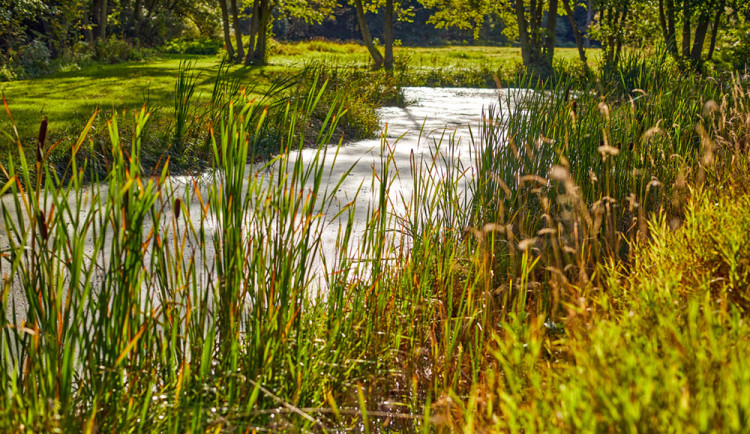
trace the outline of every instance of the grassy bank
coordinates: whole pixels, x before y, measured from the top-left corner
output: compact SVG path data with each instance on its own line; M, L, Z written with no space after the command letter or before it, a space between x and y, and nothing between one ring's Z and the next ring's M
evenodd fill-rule
M251 96L211 107L217 121L207 143L214 169L205 184L189 182L186 194L170 181L164 163L154 175L143 170L142 138L151 120L146 110L135 113L131 138L120 137L117 118L107 123L110 164L105 184L83 187L86 163L74 158L63 179L50 166L44 139L34 159L13 159L1 212L8 245L2 252L3 294L0 375L3 384L0 429L47 431L241 431L256 430L465 431L741 431L748 424L748 286L750 278L748 168L750 94L744 79L719 80L676 73L649 61L616 71L621 84L564 76L531 92L511 93L499 111L475 131L475 171L453 163L454 144L444 142L432 157L413 161L414 193L403 217L391 215L391 186L398 175L392 156L393 144L383 143L381 163L368 185L375 198L359 238L354 232L354 203L333 205L331 193L340 186L322 184L324 153L329 154L347 99L335 96L325 109L315 104L327 93L320 79L273 114ZM335 261L328 263L322 288L314 286L313 263L320 254L323 217L333 207L340 221ZM271 163L252 158L272 136L280 154ZM290 158L290 148L317 146L305 164ZM319 133L294 127L320 109ZM74 156L85 142L86 131L70 148ZM462 182L468 181L472 196L462 194ZM276 135L262 134L267 125Z
M102 115L97 122L97 131L106 136L104 125L106 119L115 112L131 112L145 104L150 108L160 110L154 115L157 122L166 123L173 112L174 86L182 61L190 61L195 72L200 74L194 94L196 101L205 101L210 97L221 60L216 56L180 55L163 55L163 57L151 60L110 65L106 64L89 66L79 70L58 73L44 78L18 81L0 84L0 90L4 93L15 118L22 139L32 148L38 123L43 115L50 119L50 139L55 140L76 135L98 107ZM268 66L248 68L236 66L230 68L231 77L240 80L243 86L262 94L281 76L292 75L311 63L323 63L330 66L366 68L370 60L365 48L356 44L342 44L320 41L293 44L277 44L273 46ZM434 77L456 77L457 70L515 71L520 61L520 49L497 47L424 48L397 47L396 51L402 65L433 76L432 84L440 84ZM561 61L575 61L576 52L570 49L557 49L557 58ZM8 132L11 121L3 115L0 119L0 130ZM402 84L431 84L424 80L413 80L406 78ZM3 140L3 147L15 148L14 143ZM471 84L453 80L455 85ZM491 74L483 81L492 81ZM452 84L445 78L443 85Z

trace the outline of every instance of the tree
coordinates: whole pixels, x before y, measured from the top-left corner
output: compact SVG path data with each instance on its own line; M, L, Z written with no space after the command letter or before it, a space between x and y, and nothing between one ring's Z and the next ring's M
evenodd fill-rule
M630 17L631 5L631 0L598 0L593 3L598 11L598 20L595 34L601 42L603 51L603 60L606 65L616 65L619 61L622 50L625 40L625 31Z
M433 12L428 22L434 25L436 29L448 28L452 28L471 31L475 40L479 38L479 33L486 20L490 16L500 14L509 7L502 2L487 0L420 0L424 6L433 10ZM511 38L515 39L518 33L512 33Z
M712 57L721 18L725 10L725 0L658 0L659 20L662 30L662 34L668 50L675 58L686 62L696 69L701 69L704 61L703 52L707 34L713 18L713 27L708 58ZM682 25L679 51L676 31L678 24Z
M356 12L358 24L362 35L363 41L370 54L373 61L373 68L378 69L383 65L384 61L383 55L380 52L375 46L368 25L362 0L353 0L354 5Z
M394 63L393 49L395 40L394 33L394 24L396 20L401 21L410 21L415 13L411 7L404 7L399 0L373 0L366 3L361 0L350 0L351 4L355 7L357 18L357 22L361 32L364 43L373 61L373 68L378 69L382 66L388 71L392 70ZM381 54L375 45L369 27L366 17L366 13L379 13L382 8L384 20L383 34L384 54Z
M332 16L337 0L289 0L282 2L278 0L253 0L250 18L249 41L245 61L245 65L264 65L267 61L267 44L269 27L273 20L274 13L302 18L307 22L321 23L325 18Z
M573 8L571 7L570 0L561 0L565 11L570 23L575 40L576 44L579 54L580 59L587 68L587 61L584 44L583 38L581 33L578 28L573 11Z
M527 9L524 0L514 0L514 8L523 62L527 71L544 76L551 75L554 51L558 4L558 0L530 0ZM546 23L543 23L544 11L547 10Z
M237 4L237 0L230 0L232 12L233 22L233 28L234 28L237 46L237 63L241 63L244 57L245 57L242 40L242 34L240 26L238 5Z
M267 63L267 38L268 26L271 22L273 7L271 0L254 0L252 10L248 50L245 62L246 65L262 65Z
M394 56L393 55L394 33L394 5L393 0L386 0L384 15L384 46L385 50L384 61L384 67L387 72L393 69Z
M223 35L227 53L227 55L230 59L234 58L234 47L233 47L230 35L230 26L226 0L218 0L221 9L222 21Z
M0 53L8 51L23 41L27 28L28 21L39 15L48 12L48 7L40 0L0 0Z

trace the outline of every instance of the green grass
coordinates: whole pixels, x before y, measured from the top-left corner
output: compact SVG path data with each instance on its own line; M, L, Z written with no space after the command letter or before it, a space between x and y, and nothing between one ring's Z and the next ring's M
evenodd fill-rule
M96 109L100 108L105 118L116 112L131 112L146 104L151 108L160 108L165 111L173 110L174 88L181 62L187 60L194 63L192 69L201 75L196 85L195 98L205 100L209 99L221 61L215 56L186 56L168 56L164 58L142 62L133 62L110 65L94 65L81 70L54 74L45 78L4 83L0 86L20 128L19 133L26 141L32 140L41 117L46 116L50 122L50 137L54 140L72 135L79 131ZM286 71L286 67L270 67L248 70L234 68L232 76L242 79L246 86L259 84L261 91L268 88L274 77ZM4 131L9 132L11 121L4 115L0 127ZM103 122L97 124L103 134ZM8 140L3 140L4 145L8 147Z
M173 109L174 87L180 64L184 59L194 62L193 70L201 75L196 85L195 96L198 101L209 98L220 61L218 56L177 55L165 55L159 59L110 65L94 65L75 71L57 73L44 78L4 83L0 84L0 89L4 94L13 113L24 143L33 147L38 123L44 115L50 120L50 139L56 140L75 135L98 106L105 118L115 112L132 111L139 108L145 103L151 108L158 108L167 116ZM268 66L248 68L232 66L231 76L242 81L243 86L257 86L257 92L263 93L277 77L298 71L306 65L317 62L333 65L366 67L369 61L366 49L359 45L315 41L294 44L274 45ZM410 68L438 70L443 74L453 74L452 68L513 69L520 61L520 51L516 48L488 47L410 48L397 46L396 52ZM576 53L572 49L561 48L556 50L558 60L575 60ZM4 114L0 119L0 131L10 132L10 121ZM105 134L103 121L96 123L94 134ZM2 139L2 145L9 149L14 149L13 143ZM155 123L163 123L160 113L156 113Z
M520 48L512 47L465 46L448 46L444 47L394 47L394 55L406 60L410 66L430 68L441 67L510 67L521 62ZM271 63L294 64L302 60L313 59L345 63L365 65L369 63L369 54L364 46L353 43L335 43L324 41L311 41L276 45L271 48ZM579 57L576 48L555 48L555 59L559 61L577 61ZM599 53L599 49L590 49L588 54L592 61L597 61Z

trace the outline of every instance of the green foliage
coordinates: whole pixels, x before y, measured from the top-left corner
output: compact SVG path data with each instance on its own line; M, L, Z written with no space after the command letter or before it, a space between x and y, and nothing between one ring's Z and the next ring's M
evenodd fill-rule
M436 29L449 28L454 28L472 31L475 40L477 39L487 17L491 15L498 14L504 8L508 6L502 2L466 0L423 0L422 3L425 7L435 9L435 11L429 19L428 22L434 25Z
M715 56L721 62L728 65L733 69L739 71L744 71L748 68L750 56L750 19L743 22L736 22L729 26L726 32L718 42L717 52Z
M23 41L25 33L27 29L27 21L49 12L48 6L41 0L0 0L0 48L1 46L0 56L6 54L6 49L15 47L18 43Z
M216 55L223 48L223 44L220 40L204 38L198 39L177 39L167 42L162 49L164 52L174 54L212 55Z
M150 55L150 51L134 45L126 41L113 37L103 41L102 40L95 42L92 48L94 57L98 62L111 64L129 61L133 61L142 60L146 58Z
M373 122L346 109L388 101L398 96L398 83L358 68L309 65L291 94L243 90L240 69L221 65L205 100L197 99L201 80L190 76L213 66L197 62L193 73L184 67L173 98L183 126L175 137L205 143L212 170L200 178L169 178L174 158L149 166L146 139L154 118L145 107L135 112L130 130L120 128L120 115L111 116L95 146L105 152L104 184L83 185L86 174L100 162L83 158L97 127L95 115L85 124L61 173L52 165L46 120L30 153L15 136L16 152L4 167L11 179L0 186L3 237L0 328L0 430L185 431L267 429L279 431L351 429L489 431L742 431L748 422L750 282L750 197L747 153L750 148L750 94L744 81L726 82L690 74L676 75L673 65L627 56L619 67L582 76L562 70L546 82L519 78L474 132L473 161L462 159L455 142L447 139L410 159L410 167L395 167L396 143L382 142L380 160L347 205L333 200L349 170L327 183L325 158L338 155L339 123ZM339 228L334 256L320 281L314 275L326 213L333 208ZM373 198L360 228L354 224L358 195L368 188ZM407 197L391 189L408 170L414 193ZM400 201L406 210L396 215L393 203Z
M50 69L51 53L49 49L45 43L36 39L19 50L15 57L11 62L17 65L19 71L26 77L37 77L48 73Z

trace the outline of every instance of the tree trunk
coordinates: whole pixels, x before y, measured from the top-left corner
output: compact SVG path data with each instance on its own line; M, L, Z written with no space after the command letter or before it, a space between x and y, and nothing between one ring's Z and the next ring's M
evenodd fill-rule
M690 0L683 0L683 18L682 41L682 56L687 59L690 55L690 41L691 37L690 20L691 16L690 5Z
M386 3L384 17L384 45L385 51L384 66L386 71L389 71L393 69L393 65L394 59L393 54L394 32L394 9L393 0L386 0Z
M231 0L231 4L233 19L233 24L237 46L237 53L236 62L239 63L244 59L245 55L242 42L242 33L240 27L239 12L237 4L237 0Z
M253 3L251 20L249 32L249 40L247 50L247 54L245 60L245 65L249 66L253 64L255 52L255 47L259 25L260 5L259 0L254 0Z
M141 36L143 15L143 0L136 0L134 3L133 17L134 23L133 22L134 28L134 33L136 37L140 38Z
M585 39L585 46L587 49L590 48L590 30L594 15L594 11L593 4L591 0L587 0L587 16L586 20Z
M532 0L532 2L537 1L536 7L531 6L534 13L531 28L534 44L539 52L541 52L544 43L542 37L542 33L541 33L543 14L544 0L536 0Z
M626 1L621 10L621 14L618 16L617 23L617 28L625 28L629 10L629 1ZM622 50L623 40L622 35L619 35L617 39L616 51L615 52L614 63L616 66L619 62L620 55Z
M574 36L581 61L587 66L587 61L585 51L583 44L582 37L574 17L573 11L570 5L570 0L562 0L563 6L568 17Z
M224 40L227 54L230 59L233 59L235 54L230 35L230 31L229 18L227 8L226 0L219 0L220 9L221 9Z
M381 67L384 61L383 57L379 51L374 45L367 22L362 2L362 0L354 0L355 9L359 26L363 37L363 41L369 52L374 63L373 68L378 69Z
M259 0L257 14L257 30L255 33L255 45L252 54L252 60L246 64L264 65L267 61L266 53L267 51L267 32L273 6L270 2L270 0Z
M558 0L549 0L546 30L546 37L544 50L545 52L545 67L548 67L551 73L552 68L556 36L556 28L558 12ZM542 0L539 0L541 4Z
M120 38L124 40L127 36L127 32L131 27L132 29L133 19L131 3L131 0L121 0L119 6L121 11L120 16Z
M717 36L721 21L720 20L724 12L724 2L721 2L718 9L717 9L712 28L712 30L709 51L707 58L710 62L712 59L715 47Z
M676 56L678 55L677 47L676 34L676 29L675 20L676 14L674 0L665 0L666 10L665 17L666 15L667 35L667 39L664 40L666 44L669 52Z
M525 8L523 0L516 0L514 3L519 35L519 40L521 48L522 59L524 66L528 69L532 67L532 58L531 53L532 49L531 44L531 39L528 32L528 23L525 16Z
M690 54L691 62L696 68L700 68L702 64L702 56L703 48L710 21L708 13L702 12L698 19L697 25L694 38L693 46Z
M659 17L659 21L662 32L662 36L666 44L669 39L667 28L665 11L664 4L664 0L659 0L658 7Z
M552 71L552 58L554 54L555 33L556 25L558 0L550 0L548 7L549 12L546 26L542 30L542 15L544 0L534 0L530 2L529 20L526 19L525 5L522 0L516 0L514 5L519 34L522 58L527 71L545 77L550 75Z
M107 36L108 7L108 0L101 0L101 8L100 13L99 26L98 30L100 39L104 40Z
M84 40L88 43L92 43L94 40L94 36L92 31L92 27L90 17L93 7L93 3L88 3L90 4L84 6L84 9L82 15L82 20Z

